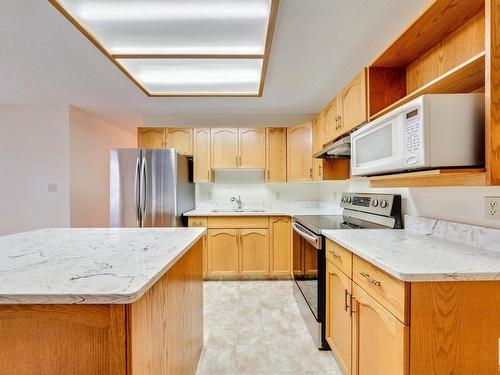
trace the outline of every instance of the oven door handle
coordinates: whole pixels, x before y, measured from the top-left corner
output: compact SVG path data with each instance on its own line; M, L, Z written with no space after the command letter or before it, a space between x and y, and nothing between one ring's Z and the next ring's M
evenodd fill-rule
M294 230L295 231L300 235L310 242L315 244L315 246L318 250L319 249L321 245L320 246L319 240L318 238L307 233L301 229L301 227L294 222L292 222L292 226Z

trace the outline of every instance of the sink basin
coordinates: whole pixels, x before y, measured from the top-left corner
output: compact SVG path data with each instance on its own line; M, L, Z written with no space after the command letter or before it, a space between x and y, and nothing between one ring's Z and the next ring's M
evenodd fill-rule
M235 212L242 212L247 213L245 212L252 213L261 212L265 212L265 210L253 209L214 209L211 211L215 213L219 213L230 212L228 213Z

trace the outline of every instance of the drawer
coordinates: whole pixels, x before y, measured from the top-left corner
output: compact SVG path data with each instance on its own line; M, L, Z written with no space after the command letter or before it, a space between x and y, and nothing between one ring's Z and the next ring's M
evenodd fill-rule
M336 243L332 241L327 239L326 246L326 258L330 261L337 267L346 275L350 278L352 278L352 253L348 250Z
M268 216L210 216L207 218L208 228L221 228L219 229L234 228L236 229L241 228L247 229L260 228L264 229L268 228Z
M207 227L207 217L189 217L188 219L188 223L189 227Z
M353 281L362 288L404 324L408 324L409 307L409 284L395 278L385 272L379 268L359 257L355 255L353 257Z

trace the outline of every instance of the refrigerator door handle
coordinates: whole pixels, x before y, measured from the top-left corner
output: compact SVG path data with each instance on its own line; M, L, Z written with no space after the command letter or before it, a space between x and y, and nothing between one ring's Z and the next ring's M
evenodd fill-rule
M147 163L146 158L143 157L142 159L140 185L141 185L140 200L141 227L142 225L143 227L145 216L146 218L147 192L147 183L148 185L146 169L147 167Z
M137 221L139 222L141 221L140 200L140 172L141 174L140 165L140 159L138 156L136 159L136 166L134 182L134 188L135 210L135 216Z

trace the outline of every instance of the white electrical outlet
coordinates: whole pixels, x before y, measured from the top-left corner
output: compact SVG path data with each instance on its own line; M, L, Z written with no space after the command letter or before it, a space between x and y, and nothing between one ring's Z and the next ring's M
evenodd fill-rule
M500 197L485 197L485 217L488 219L496 220L500 220Z
M48 192L53 193L57 192L57 184L53 183L49 183L48 186Z

